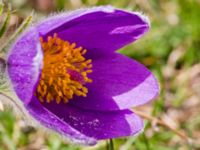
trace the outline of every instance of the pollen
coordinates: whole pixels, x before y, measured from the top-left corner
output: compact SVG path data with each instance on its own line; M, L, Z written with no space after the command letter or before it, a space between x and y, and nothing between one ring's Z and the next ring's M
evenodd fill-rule
M84 85L93 81L87 75L92 72L92 59L87 59L83 56L86 54L87 50L80 47L76 47L75 43L70 44L69 42L61 39L55 33L53 36L49 36L46 41L41 37L40 41L44 56L43 61L43 67L40 78L35 94L40 101L49 103L55 100L57 104L62 102L66 103L75 96L81 96L86 97L88 92L88 88Z

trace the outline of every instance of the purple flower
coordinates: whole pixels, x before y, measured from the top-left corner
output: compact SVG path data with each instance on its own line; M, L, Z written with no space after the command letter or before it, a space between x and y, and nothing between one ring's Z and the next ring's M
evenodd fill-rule
M8 60L8 73L15 91L29 113L38 121L43 125L58 132L63 135L76 142L87 144L95 144L97 140L120 137L124 136L135 135L143 129L143 121L135 114L129 110L129 108L144 104L156 97L158 93L158 84L152 73L141 64L115 51L140 38L149 28L149 23L146 17L138 13L116 9L110 6L78 10L70 13L65 13L51 17L32 27L18 39L12 48Z

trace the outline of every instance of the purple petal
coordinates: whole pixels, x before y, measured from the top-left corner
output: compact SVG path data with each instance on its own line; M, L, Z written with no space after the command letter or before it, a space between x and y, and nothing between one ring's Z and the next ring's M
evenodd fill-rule
M66 121L65 123L64 117L57 116L52 112L51 112L40 104L39 100L34 97L33 96L33 100L26 106L30 114L36 118L37 120L38 121L45 126L56 131L69 138L68 140L71 140L72 142L84 144L88 145L92 145L96 144L96 140L81 133L77 130L71 126ZM59 112L60 114L60 110L56 110L55 112ZM56 106L58 104L55 104L55 108ZM66 114L61 114L64 115L68 115Z
M37 26L39 33L45 37L49 35L53 35L54 33L58 33L59 37L72 43L75 42L79 46L81 46L87 49L90 56L98 56L102 54L112 53L114 51L134 41L143 35L149 28L149 24L147 19L142 15L138 13L133 12L129 12L117 9L116 9L109 6L105 7L97 7L92 9L78 10L73 13L69 14L63 14L57 18L51 18L43 23Z
M13 87L16 92L18 96L24 103L28 103L31 99L34 87L39 77L40 72L41 68L42 58L42 53L39 41L39 36L37 32L37 31L32 28L28 32L21 36L11 49L10 53L8 57L8 74L11 80Z
M72 105L66 104L61 104L51 103L49 104L43 104L46 108L54 114L56 115L71 126L82 133L90 137L92 137L96 139L104 139L120 137L134 135L136 134L143 129L143 122L140 118L130 111L129 110L117 111L107 111L109 112L87 110L81 109Z
M118 54L113 54L112 56L106 57L99 59L93 61L93 72L90 77L94 81L87 85L89 91L86 98L80 97L76 97L69 102L79 107L88 109L101 110L111 110L126 109L131 107L140 105L144 104L153 99L158 95L159 89L158 84L155 78L151 72L141 64L125 56Z

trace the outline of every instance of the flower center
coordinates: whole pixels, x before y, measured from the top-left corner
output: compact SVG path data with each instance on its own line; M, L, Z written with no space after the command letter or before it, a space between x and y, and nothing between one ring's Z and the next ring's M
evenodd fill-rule
M43 61L43 67L39 83L36 90L35 94L41 102L45 101L49 103L55 100L59 104L62 100L65 104L71 99L72 99L74 95L86 97L88 90L85 86L86 82L87 84L93 81L88 77L88 73L92 73L92 69L91 59L86 59L83 55L88 51L80 47L76 48L76 44L74 43L71 44L67 41L65 41L56 36L58 35L55 33L53 37L49 36L46 42L41 37L40 40L43 51L44 56Z

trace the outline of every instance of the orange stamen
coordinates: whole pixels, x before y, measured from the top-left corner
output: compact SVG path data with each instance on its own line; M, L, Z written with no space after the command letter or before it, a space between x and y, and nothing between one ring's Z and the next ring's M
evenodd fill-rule
M49 103L55 100L59 104L62 100L65 104L71 99L72 99L74 95L86 97L88 90L85 86L86 82L87 84L93 81L88 77L88 73L92 73L92 69L91 59L86 59L82 56L88 51L80 47L76 48L76 44L74 43L71 44L67 41L60 39L55 33L53 37L49 36L46 42L41 37L40 40L43 51L44 58L43 59L43 67L39 83L36 90L35 94L41 102L45 101Z

